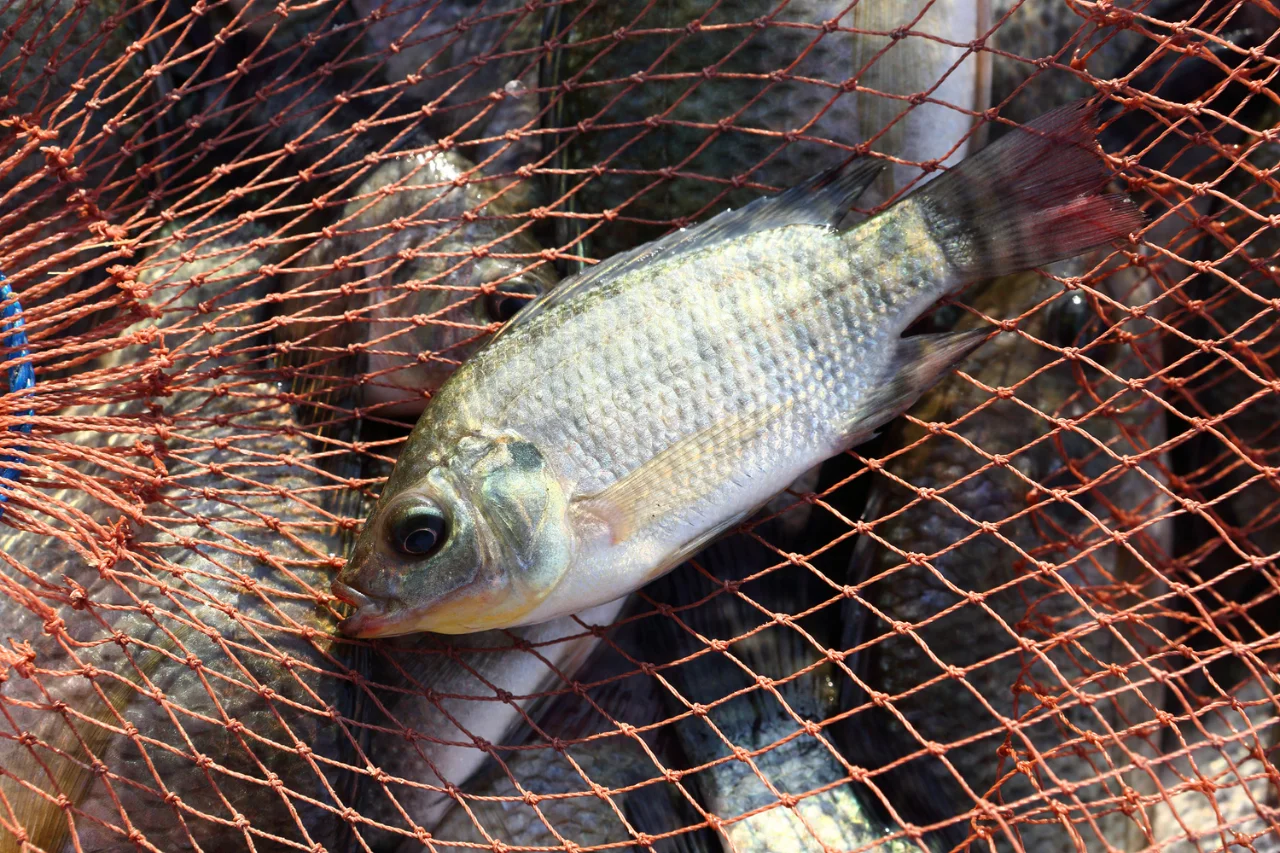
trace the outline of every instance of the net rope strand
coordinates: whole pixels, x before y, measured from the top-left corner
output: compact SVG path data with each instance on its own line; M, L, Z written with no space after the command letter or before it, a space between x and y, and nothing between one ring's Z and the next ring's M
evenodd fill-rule
M661 2L340 0L301 3L0 0L0 268L0 331L7 382L0 490L0 853L22 849L509 850L715 849L762 826L787 828L814 850L1280 850L1280 467L1276 450L1280 125L1280 10L1265 0L1001 1L971 33L931 29L949 4L923 0L886 31L867 21L872 1L687 7ZM862 154L914 172L871 207L879 210L970 149L1032 119L1051 88L1105 96L1102 136L1116 180L1149 215L1144 232L1071 268L1050 267L1036 299L991 309L973 287L943 303L936 322L997 330L1026 367L1004 375L965 366L948 380L955 402L910 410L877 441L848 451L734 533L759 559L743 578L726 579L701 558L679 570L689 598L646 588L610 626L576 622L559 638L508 632L451 640L353 641L335 632L346 609L328 590L408 433L391 404L407 365L452 369L501 326L485 307L506 287L597 260L629 233L655 237L784 186L789 163ZM821 808L852 789L885 835L848 846L834 841ZM921 115L964 119L945 146L918 158L899 146ZM949 58L908 92L882 71L925 44ZM956 82L976 63L990 72L991 100L957 100ZM876 126L840 127L855 102L891 104ZM837 73L822 65L825 50L861 39L860 60ZM944 809L918 809L906 783L923 777ZM757 794L732 811L712 805L726 783ZM1063 339L1056 323L1083 304L1084 339ZM457 180L428 178L432 161L462 156ZM777 577L806 590L803 602L780 607ZM367 182L403 157L415 163L383 187ZM759 648L799 648L786 669ZM535 680L494 668L514 654ZM901 600L894 588L930 591L924 606ZM966 625L966 643L943 640L948 625ZM841 633L852 612L866 623L856 637ZM895 747L866 751L859 731ZM829 775L796 775L797 758ZM814 682L839 699L808 700ZM741 728L744 707L762 731Z

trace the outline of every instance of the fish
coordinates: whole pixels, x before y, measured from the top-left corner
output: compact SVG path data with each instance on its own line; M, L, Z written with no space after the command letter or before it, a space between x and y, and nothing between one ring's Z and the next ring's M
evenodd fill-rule
M1141 215L1124 196L1094 194L1105 172L1092 147L1094 107L1075 104L984 150L890 209L850 230L833 227L878 169L863 160L606 262L535 300L446 381L424 410L333 591L357 610L339 627L353 637L421 632L460 633L543 622L624 595L660 575L739 522L805 471L871 435L980 344L986 332L942 337L898 337L931 303L973 279L1047 263L1126 236L1140 227Z
M454 807L433 833L437 844L468 842L490 845L494 839L518 846L560 846L566 840L588 848L634 841L640 831L656 836L699 821L695 815L681 814L681 794L663 778L664 770L682 766L682 759L665 729L656 729L663 717L659 683L653 675L640 672L631 660L649 644L641 631L645 619L620 623L611 633L609 646L602 645L574 681L584 686L583 695L567 690L547 698L545 711L529 710L534 725L519 750L504 752L502 759L472 784L467 793L476 797ZM602 799L593 793L593 784L618 793ZM524 801L526 791L540 797L536 806ZM634 728L630 735L621 730L623 723Z
M688 564L645 587L645 593L660 609L652 632L654 647L662 649L668 713L678 721L673 726L695 772L687 775L700 792L703 806L722 821L722 848L727 851L870 849L895 852L945 849L934 839L916 842L882 813L877 797L893 797L886 791L856 784L829 734L827 721L839 712L838 669L825 655L839 637L837 608L827 605L833 589L808 566L794 565L762 542L784 542L775 526L765 522L752 533L730 536L708 547ZM795 618L795 624L776 622L775 612ZM781 802L785 794L798 799L793 807Z
M66 455L12 488L5 519L19 526L0 533L0 617L5 625L0 695L5 721L0 726L0 788L14 810L0 820L0 851L24 849L10 821L15 815L29 845L49 851L126 851L146 842L158 849L280 849L270 839L332 846L341 803L332 797L338 771L330 764L350 730L343 704L350 673L340 660L332 632L341 614L326 589L341 529L325 506L326 484L302 463L310 451L273 385L252 378L253 360L262 357L269 280L258 272L271 253L248 245L265 233L256 225L206 219L202 227L182 220L162 230L124 282L132 286L142 314L97 348L98 356L80 370L74 392L82 401L60 412L66 434L42 439ZM228 306L205 322L198 306ZM68 810L52 798L67 796Z
M875 150L899 161L884 169L865 202L869 208L893 199L900 192L937 175L937 165L952 166L967 157L976 117L985 110L989 99L991 52L971 50L965 43L984 37L991 26L988 0L943 0L930 3L903 3L898 0L861 0L852 10L852 27L863 32L854 41L853 67L858 70L858 84L871 90L857 98L859 136ZM923 93L929 100L914 104L909 98Z
M448 376L484 343L485 336L555 284L555 274L537 258L542 248L516 217L517 211L495 183L483 179L474 165L455 152L426 149L386 159L349 193L351 198L284 277L284 308L289 321L279 330L292 362L310 376L321 375L326 393L340 387L331 377L362 377L356 392L357 403L378 416L413 420Z
M495 752L527 717L524 710L537 695L563 687L585 662L600 640L591 627L610 625L623 602L616 602L518 631L494 631L453 638L423 634L382 643L372 650L363 669L369 673L362 695L359 765L373 766L386 775L381 783L364 779L357 797L361 837L374 848L404 846L420 850L416 832L433 830L458 801L445 786L462 786L488 763Z
M538 134L540 103L536 93L545 11L518 0L488 0L479 4L465 0L424 3L413 0L352 0L352 11L367 22L361 33L361 49L367 61L374 61L383 79L422 105L428 130L439 138L459 143L466 155L502 184L515 181L514 194L523 208L537 204L537 183L521 180L517 170L531 166L540 158L542 143Z
M567 215L555 218L558 245L582 258L605 258L657 238L714 208L742 206L774 188L786 188L845 159L851 148L906 112L873 149L897 156L941 157L958 145L956 160L964 156L964 139L940 113L959 116L966 129L984 97L974 69L987 61L984 53L960 63L935 95L958 106L953 110L925 104L915 107L885 94L928 89L956 59L951 48L914 33L872 64L887 38L852 31L862 25L896 22L903 10L888 2L850 4L808 0L777 4L743 1L714 5L664 0L656 3L615 2L584 11L579 4L562 4L548 22L557 49L546 54L540 81L558 135L546 135L544 150L556 168L548 194ZM935 3L921 10L918 32L967 32L962 41L977 37L983 3ZM884 187L903 167L887 170L879 182Z
M855 659L854 678L842 683L847 707L867 707L834 732L848 757L872 768L898 759L882 747L885 732L897 733L918 746L939 744L943 752L910 765L946 792L944 800L971 814L979 838L1035 850L1130 849L1140 827L1114 805L1122 784L1142 793L1150 780L1130 762L1159 740L1154 711L1163 707L1164 690L1152 675L1168 645L1167 573L1174 553L1170 517L1177 512L1168 484L1163 407L1144 392L1158 393L1159 342L1150 319L1128 316L1126 306L1151 307L1162 290L1144 269L1103 251L1049 267L1055 277L1019 272L1019 285L998 279L979 288L954 328L983 327L984 317L1016 318L1016 329L1001 333L966 361L964 372L935 385L882 439L885 456L873 481L845 583L857 591L846 604L844 651ZM985 799L1009 828L972 811ZM1058 279L1087 282L1099 298L1080 288L1064 290ZM1123 548L1113 543L1107 530L1124 530L1131 535ZM1067 685L1085 694L1109 694L1084 706ZM1078 422L1075 430L1053 433L1058 417ZM1018 724L1011 733L993 712ZM1063 358L1068 347L1082 353L1078 359ZM1068 794L1057 779L1079 786ZM1128 392L1119 382L1140 382Z
M1274 673L1264 668L1227 691L1215 687L1216 696L1202 707L1181 709L1175 724L1164 730L1163 757L1158 770L1165 799L1153 806L1152 833L1154 842L1172 853L1229 849L1247 844L1259 853L1274 853L1280 849L1280 832L1274 824L1274 813L1280 806L1274 775L1280 723L1275 698L1279 686Z

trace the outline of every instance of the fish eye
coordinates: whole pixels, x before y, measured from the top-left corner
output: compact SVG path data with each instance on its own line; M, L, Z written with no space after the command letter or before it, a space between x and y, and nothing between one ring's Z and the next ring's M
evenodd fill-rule
M446 540L448 531L448 521L443 511L433 504L414 504L401 511L391 522L391 537L396 548L406 555L421 556L431 553Z
M532 300L528 297L536 297L540 290L535 286L526 282L515 281L503 284L485 297L485 308L488 315L491 320L505 323L511 319Z
M1078 291L1074 291L1069 293L1052 307L1052 314L1049 321L1049 330L1052 341L1055 345L1062 348L1083 346L1090 341L1082 336L1086 328L1093 324L1097 317L1085 294Z

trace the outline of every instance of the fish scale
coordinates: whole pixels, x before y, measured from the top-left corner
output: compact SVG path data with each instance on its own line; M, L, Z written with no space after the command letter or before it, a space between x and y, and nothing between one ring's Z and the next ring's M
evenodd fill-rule
M972 157L874 218L852 227L837 227L880 170L874 163L857 159L787 191L609 259L534 301L444 384L415 427L355 550L332 589L358 608L342 629L363 636L430 630L447 633L532 624L615 599L670 569L826 459L859 442L901 411L983 340L985 333L899 337L927 306L970 280L1057 260L1129 234L1143 219L1127 199L1097 193L1107 176L1097 153L1094 105L1064 107Z

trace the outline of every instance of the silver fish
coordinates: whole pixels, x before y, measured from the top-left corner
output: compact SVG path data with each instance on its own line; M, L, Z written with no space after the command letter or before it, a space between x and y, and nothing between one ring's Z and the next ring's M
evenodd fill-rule
M861 93L857 103L859 135L864 140L872 140L871 149L903 161L883 171L865 205L880 204L906 188L941 173L914 163L953 166L967 156L976 115L986 109L989 96L991 52L969 50L967 43L986 34L991 25L988 0L940 0L904 3L899 0L861 0L852 9L852 27L863 32L854 42L854 67L859 73L859 85L873 91ZM914 104L909 97L924 94L929 100Z
M807 731L805 727L822 725L838 712L840 697L835 664L822 658L835 639L835 608L827 608L790 624L770 624L773 612L799 616L818 607L831 590L806 567L792 567L775 552L744 534L722 539L699 554L694 561L649 586L645 592L657 602L675 608L673 615L659 615L651 631L673 664L661 672L673 691L668 707L672 716L703 708L674 726L692 765L701 769L687 777L697 786L706 809L724 821L722 843L725 851L813 851L870 847L888 853L929 850L929 846L909 839L875 810L876 793L849 781L850 773L825 727ZM764 541L779 542L777 530L766 524L756 530ZM715 593L722 582L741 584L735 591ZM780 802L786 794L798 799L794 806ZM725 649L709 648L706 643L725 642ZM734 759L736 750L745 750L748 757ZM759 678L773 680L768 688L760 685Z
M426 124L436 137L466 142L465 153L490 175L510 179L519 168L535 161L541 153L541 140L536 133L540 105L536 92L544 11L518 0L361 0L352 0L353 11L366 21L375 10L381 16L370 21L363 33L363 46L370 59L376 59L383 77L390 83L405 86L405 92L426 105ZM526 181L515 188L525 204L532 204L534 184Z
M420 846L412 840L419 829L432 830L456 802L444 786L463 786L492 756L484 744L501 744L525 717L523 710L536 695L566 686L600 640L589 626L608 626L616 616L622 601L515 632L487 632L464 637L417 636L379 645L373 652L372 669L360 715L364 723L360 756L388 776L383 782L364 781L359 795L360 834L379 847L395 839L415 850ZM393 827L394 831L381 830L372 823Z
M901 339L900 335L926 307L969 280L1074 255L1139 228L1141 216L1124 197L1091 194L1104 175L1093 145L1092 107L1078 105L1047 116L1035 128L1009 136L870 221L843 232L833 227L877 171L864 161L601 264L526 308L443 386L417 424L334 592L359 608L341 628L359 637L429 630L454 633L541 622L616 598L660 575L746 517L807 469L860 441L893 417L981 342L983 333Z
M550 702L544 713L533 713L537 729L520 750L503 752L501 766L495 766L466 792L472 796L496 799L468 799L454 808L433 833L438 843L463 842L490 844L495 839L518 846L560 846L563 838L587 848L632 841L640 831L653 835L678 829L698 819L678 814L679 794L662 776L662 768L680 767L665 730L652 728L663 718L657 679L639 671L610 648L601 648L595 659L575 680L589 687L583 695L567 691ZM645 619L621 625L611 636L611 645L620 645L633 655L652 645L647 635L641 643L641 630L650 626ZM596 796L591 785L622 792L606 798ZM664 825L654 826L649 814L667 815ZM540 797L535 806L526 800L525 791ZM621 723L635 728L631 734L620 730ZM642 802L652 808L635 813Z
M1022 803L1001 813L1027 850L1102 849L1102 840L1126 850L1136 827L1122 812L1104 803L1115 797L1119 779L1095 781L1108 770L1122 770L1124 782L1142 792L1145 783L1127 755L1144 752L1153 709L1163 705L1163 690L1134 655L1161 651L1164 603L1140 607L1131 590L1158 603L1165 589L1161 575L1173 553L1168 522L1145 523L1171 512L1173 500L1158 486L1169 463L1150 452L1164 442L1163 410L1140 391L1126 393L1108 376L1144 380L1158 361L1147 320L1130 319L1123 329L1135 342L1118 344L1081 290L1063 294L1057 281L1028 274L1036 280L1023 289L995 281L973 298L974 308L990 317L1023 316L1016 333L1002 333L965 365L975 382L957 375L929 391L911 413L925 423L950 424L960 440L902 421L887 435L890 446L907 448L882 464L888 477L873 484L866 519L876 526L856 545L848 583L860 586L858 603L850 602L845 648L859 649L857 670L864 686L887 696L896 714L873 710L838 731L850 757L876 767L897 757L879 751L879 728L902 731L901 714L917 743L942 743L946 754L926 761L937 784L966 812L982 797L993 805ZM1110 265L1098 268L1093 286L1120 305L1146 306L1160 293L1152 280ZM1090 256L1051 268L1066 278L1086 276L1102 259ZM1050 438L1052 418L1081 419L1079 430ZM1078 690L1114 694L1085 706L1074 699L1067 682ZM877 638L865 620L870 612L894 625ZM1079 347L1089 362L1071 362L1051 348ZM1125 547L1112 544L1107 530L1133 530ZM865 689L849 684L850 706L866 702ZM1021 724L1012 736L988 708ZM1115 456L1145 457L1131 468L1121 467ZM987 388L1012 388L1016 397L993 396ZM999 825L989 825L1002 846L1010 842ZM1054 571L1037 573L1031 560L1044 560ZM1078 785L1069 793L1057 790L1058 779ZM1057 820L1047 803L1066 809ZM903 550L925 557L904 562ZM1111 614L1105 626L1093 613ZM1021 640L1041 644L1020 650Z
M293 265L297 271L285 276L285 308L291 320L281 331L295 364L306 364L308 374L362 375L359 403L382 416L416 418L428 399L454 369L482 344L490 329L514 316L529 300L549 290L556 278L546 265L534 268L540 247L515 218L516 210L494 182L482 180L474 165L455 152L427 151L386 159L351 191L351 198L321 238ZM353 347L361 357L347 357Z
M161 850L190 845L227 850L271 847L263 832L300 844L333 843L335 770L304 755L335 758L346 730L328 711L343 708L344 675L331 634L338 617L325 590L339 533L310 471L284 460L306 455L306 442L290 428L289 406L272 402L275 387L238 376L265 326L263 254L244 246L263 231L222 222L211 236L179 239L176 225L159 235L166 249L141 263L136 281L140 302L166 312L125 329L120 344L135 333L152 342L109 351L81 373L78 386L113 401L65 410L75 451L56 478L74 485L50 490L23 484L6 510L26 528L4 532L0 608L8 635L24 644L6 649L0 765L7 771L0 783L31 843L44 850L126 851L148 842ZM127 398L119 385L146 376L175 380L168 397ZM191 321L200 303L218 304L233 293L240 304L206 326ZM19 850L18 838L0 827L0 851ZM139 441L159 450L151 461L132 450ZM52 797L66 795L73 809L65 812ZM34 735L29 745L17 739L22 730ZM281 521L275 529L263 523L264 515ZM161 365L179 365L171 377Z

